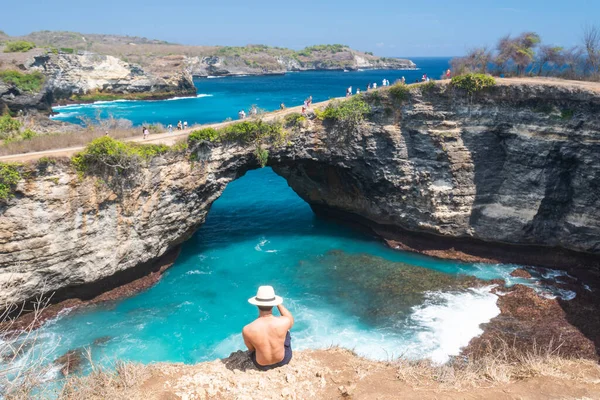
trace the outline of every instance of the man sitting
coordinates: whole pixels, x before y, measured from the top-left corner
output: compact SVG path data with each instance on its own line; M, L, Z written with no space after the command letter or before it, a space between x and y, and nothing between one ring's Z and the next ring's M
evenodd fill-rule
M292 315L282 304L283 300L280 296L276 296L272 286L260 286L255 297L249 298L248 303L258 306L259 312L259 317L254 321L243 328L242 333L244 341L247 347L251 352L251 358L255 366L260 370L264 371L282 366L288 364L292 358L291 339L289 330L293 326L294 320ZM277 317L273 315L272 309L276 305L281 316Z

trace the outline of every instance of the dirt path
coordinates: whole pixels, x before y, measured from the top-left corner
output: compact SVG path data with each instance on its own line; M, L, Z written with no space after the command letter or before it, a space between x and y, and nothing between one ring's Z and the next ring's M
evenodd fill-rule
M172 145L182 139L186 138L192 131L209 127L218 128L241 121L238 120L197 126L180 131L175 131L172 133L167 132L158 134L151 134L148 139L144 140L142 135L119 139L125 142L133 142ZM35 161L43 157L70 157L85 148L85 146L77 146L74 147L46 150L43 151L0 156L0 162L26 162ZM286 115L296 112L301 112L302 106L297 106L260 115L264 121L272 120L278 118L282 118ZM328 101L313 104L313 108L324 106L330 102Z
M542 78L531 77L527 78L496 78L497 84L502 85L534 84L564 87L587 90L600 93L600 82L574 81L555 78ZM120 140L128 142L140 142L171 145L186 137L194 130L201 128L212 127L217 128L240 121L225 122L205 125L192 128L182 131L177 131L151 135L149 139L144 140L142 136L136 136ZM0 162L23 162L34 161L44 157L69 157L82 150L85 146L74 147L57 149L11 155L0 156ZM262 118L266 120L283 117L288 114L294 112L300 112L302 107L298 106L263 114ZM326 105L329 101L315 103L312 107L318 107ZM445 79L444 83L450 82ZM382 87L375 90L382 90Z

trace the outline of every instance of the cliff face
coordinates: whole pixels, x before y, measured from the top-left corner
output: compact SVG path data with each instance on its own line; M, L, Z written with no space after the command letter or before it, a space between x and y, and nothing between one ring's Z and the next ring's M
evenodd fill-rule
M32 92L21 91L13 85L0 81L0 102L6 105L12 112L37 110L46 113L50 113L52 104L57 103L101 100L103 96L148 99L196 95L196 87L182 57L166 57L154 60L151 64L143 68L138 65L127 63L115 57L95 54L54 54L37 49L28 54L19 54L13 62L12 68L17 69L24 73L41 72L44 76L44 84L40 91ZM0 56L1 62L9 56Z
M348 49L342 52L331 54L316 54L305 57L293 56L285 53L277 54L270 54L266 52L261 54L251 54L243 57L237 56L224 56L214 55L203 57L188 57L187 61L191 74L198 77L217 76L252 75L269 74L280 74L291 71L304 71L376 69L407 69L416 68L416 64L409 60L392 58L382 58L373 56Z
M41 72L47 77L46 90L51 93L54 102L58 102L92 94L134 95L143 94L149 98L153 96L160 97L180 95L194 95L196 91L191 76L183 66L182 60L172 59L163 60L162 65L155 65L145 68L127 63L115 57L95 54L47 54L34 57L28 69Z
M567 85L509 83L471 96L445 85L416 87L401 106L381 90L367 97L373 108L371 119L355 129L313 120L306 127L290 135L290 144L270 148L269 163L316 212L354 218L389 238L401 232L427 236L436 240L457 239L483 243L491 251L501 244L515 245L510 249L535 246L550 255L564 250L596 260L584 267L597 269L600 256L600 94ZM170 153L155 158L134 176L107 185L106 177L90 175L81 180L67 163L45 164L33 168L17 186L16 197L0 206L0 302L27 299L43 290L59 290L57 298L72 296L78 289L109 285L107 281L137 267L142 269L190 237L204 221L212 202L217 199L227 184L258 165L251 146L213 144L204 142L192 149L196 161L191 163L187 154Z

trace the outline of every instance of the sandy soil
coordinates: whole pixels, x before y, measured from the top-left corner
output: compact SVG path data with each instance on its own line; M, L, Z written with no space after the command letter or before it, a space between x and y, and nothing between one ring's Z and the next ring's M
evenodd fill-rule
M102 396L124 399L164 400L177 399L236 399L240 400L257 399L380 399L570 399L600 399L600 366L589 361L568 362L563 365L541 369L527 378L507 382L493 381L502 377L495 372L491 372L488 380L475 382L467 379L441 376L426 378L416 373L411 378L411 367L390 363L369 361L358 357L347 350L332 348L333 349L296 352L290 365L266 372L256 371L243 352L238 352L226 359L194 365L170 364L158 364L142 368L144 377L127 389L103 392Z

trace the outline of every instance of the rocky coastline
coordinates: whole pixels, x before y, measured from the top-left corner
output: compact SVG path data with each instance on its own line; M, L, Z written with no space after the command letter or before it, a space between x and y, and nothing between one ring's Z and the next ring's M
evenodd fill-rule
M595 90L545 82L499 81L497 87L470 96L445 84L415 86L401 104L384 90L366 97L373 114L356 130L312 119L291 132L287 144L271 144L268 163L318 214L357 223L385 239L390 246L439 257L494 263L499 261L566 269L569 273L554 285L577 294L572 300L542 298L531 289L520 285L507 289L498 281L500 315L485 326L483 335L473 340L463 353L468 356L499 348L509 342L526 349L535 344L548 348L559 344L564 356L598 360L600 343L599 305L596 294L600 288L598 203L594 188L598 181L598 143L600 96ZM201 226L211 206L229 182L258 167L253 145L200 142L191 146L189 153L173 152L157 156L127 181L114 180L97 170L81 177L66 159L23 166L23 178L15 187L15 197L0 205L0 283L3 303L31 300L43 290L55 292L54 301L66 301L62 306L82 306L81 298L94 304L141 290L157 281L166 265L165 258L176 257L179 246ZM568 119L560 117L565 109L572 111ZM514 273L526 278L531 269ZM494 172L481 175L480 168Z
M486 251L488 262L497 260L504 253L512 263L537 247L539 256L525 261L544 266L571 268L589 275L598 274L598 200L594 197L598 166L595 133L600 123L594 110L600 105L600 97L593 92L554 84L505 84L470 99L466 95L440 84L431 91L415 87L408 102L400 106L383 96L373 100L373 118L357 131L345 133L335 126L328 127L315 120L291 136L288 145L271 147L268 164L288 181L291 187L321 215L361 216L359 220L398 247L398 232L411 232L404 239L421 236L430 240L427 254L442 256L445 250L479 257ZM155 158L128 183L127 191L108 183L107 177L91 175L81 179L68 162L54 162L41 169L34 165L24 168L28 171L15 188L15 197L0 206L0 278L4 281L10 276L21 276L23 292L15 298L12 291L3 290L3 302L35 297L41 282L53 281L48 290L54 291L89 284L157 259L186 240L202 224L210 206L229 182L258 166L252 145L217 146L210 144L191 149L203 167L198 169L185 154L170 153ZM538 110L540 98L555 107L571 108L575 115L568 121ZM459 243L478 244L477 252ZM553 190L557 178L564 190Z
M122 99L139 100L156 100L197 95L192 78L283 74L287 72L372 69L413 69L417 66L410 60L394 58L382 58L341 45L321 45L309 47L301 51L258 45L239 47L205 46L184 46L153 40L107 35L87 35L71 32L55 32L43 31L17 38L4 37L4 40L25 40L37 47L22 53L4 53L0 42L0 72L13 71L22 75L41 74L44 82L36 88L24 87L0 79L0 114L7 109L13 114L38 112L47 115L51 114L53 105L60 105Z

